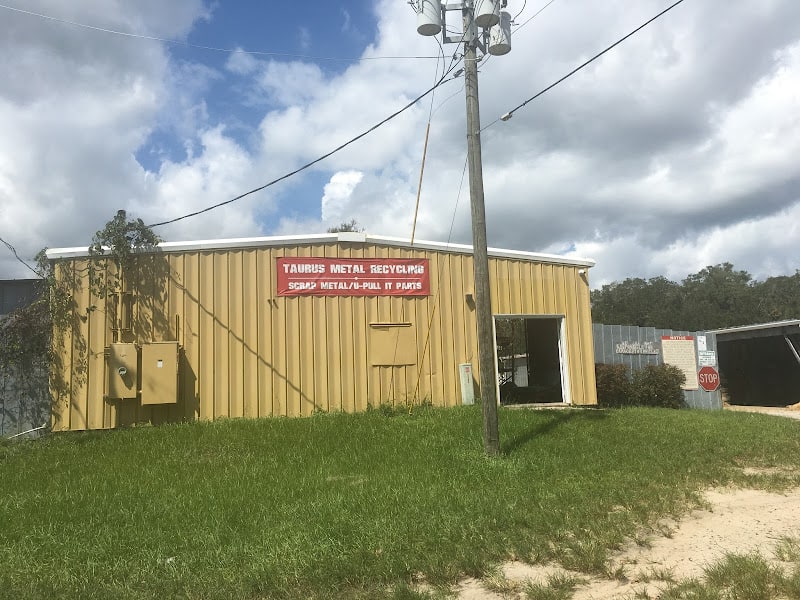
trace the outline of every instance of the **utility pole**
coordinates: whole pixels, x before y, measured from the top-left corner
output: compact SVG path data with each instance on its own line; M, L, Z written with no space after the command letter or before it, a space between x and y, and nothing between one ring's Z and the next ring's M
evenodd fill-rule
M507 12L500 13L500 2L493 0L465 0L461 3L442 6L438 0L419 0L417 5L418 17L418 32L423 35L436 35L444 29L443 39L445 43L464 42L464 69L466 100L467 141L473 245L474 279L480 378L480 390L483 418L483 440L485 452L492 457L500 453L498 414L497 381L497 368L494 355L494 333L489 274L480 131L477 55L478 46L485 53L488 45L489 53L499 55L507 53L510 49L510 16ZM463 35L458 38L446 36L446 11L461 9L463 18ZM482 27L482 35L478 34L477 27Z
M480 133L477 56L475 44L472 40L464 42L464 69L466 100L466 117L470 197L473 245L474 278L480 375L480 390L483 418L483 440L485 452L489 455L498 455L500 450L497 399L497 370L494 357L494 334L489 275L486 223ZM470 10L464 10L464 25L465 31L474 26L472 22L473 17Z

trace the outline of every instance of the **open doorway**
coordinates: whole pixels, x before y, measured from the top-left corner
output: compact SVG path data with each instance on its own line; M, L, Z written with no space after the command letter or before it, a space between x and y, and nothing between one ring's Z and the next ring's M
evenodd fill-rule
M502 315L495 317L496 355L498 366L498 393L501 404L548 404L569 402L565 387L566 382L562 339L563 317L547 316Z

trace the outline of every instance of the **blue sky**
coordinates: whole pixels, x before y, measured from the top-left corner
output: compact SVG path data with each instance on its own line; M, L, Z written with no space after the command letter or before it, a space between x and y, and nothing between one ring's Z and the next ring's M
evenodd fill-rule
M204 97L211 122L226 123L240 144L250 144L250 132L257 127L265 109L270 106L267 100L248 97L251 92L245 77L225 69L231 55L227 52L200 48L236 49L253 53L254 57L261 58L274 51L274 59L291 61L297 57L318 57L341 58L345 60L303 60L317 65L331 78L342 72L355 61L346 59L360 57L366 45L372 42L376 20L369 2L336 3L312 1L294 12L264 3L253 2L221 3L212 5L210 17L198 19L188 35L178 43L166 45L171 57L178 64L201 65L214 71L214 76L207 79ZM159 154L165 150L175 159L185 159L186 151L167 127L153 131L151 139L137 153L138 159L147 169L157 171L160 165Z
M189 45L177 43L167 45L174 62L189 66L202 65L215 73L207 79L203 96L210 123L224 124L228 134L243 146L252 150L254 142L252 131L257 128L265 110L273 108L268 99L255 97L247 77L226 69L231 53L201 48L239 49L257 58L273 58L286 61L299 60L317 65L329 78L339 75L361 56L365 47L373 41L376 18L370 1L337 3L315 1L293 11L265 3L244 2L212 4L210 18L199 19L184 41ZM283 207L280 212L298 220L319 214L319 192L332 175L322 167L322 171L299 175L291 186L291 199L282 194ZM187 158L186 142L177 136L167 120L163 125L154 129L146 143L137 151L136 158L145 169L157 173L164 158L179 162ZM262 226L268 229L272 213L261 220Z
M430 87L441 64L438 60L388 57L438 55L437 42L417 35L414 10L403 0L308 2L290 12L286 3L140 0L133 4L109 0L3 0L0 13L0 235L29 260L42 247L85 246L119 207L150 223L174 218L229 199L307 163L368 128ZM627 278L663 275L677 280L710 264L728 261L758 277L793 273L800 265L800 177L795 166L800 144L800 8L796 0L736 3L725 0L686 0L661 19L503 122L496 119L668 6L670 1L509 0L508 10L516 15L510 54L480 62L483 157L489 245L501 248L562 253L596 259L591 285ZM238 202L158 229L167 241L314 233L355 217L370 233L410 237L423 147L430 109L434 109L417 226L417 238L470 243L468 188L462 178L466 150L463 79L450 79L435 93L362 140L299 175ZM9 253L0 253L0 277L23 277L27 272ZM446 45L447 62L461 59L458 45ZM124 36L70 24L66 21L132 34ZM199 49L185 44L241 50L230 53Z

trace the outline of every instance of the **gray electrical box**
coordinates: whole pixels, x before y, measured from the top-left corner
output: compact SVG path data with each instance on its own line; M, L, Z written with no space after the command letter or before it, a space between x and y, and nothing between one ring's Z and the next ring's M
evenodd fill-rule
M115 343L110 345L107 364L108 398L113 399L135 399L138 395L138 351L136 345L132 343Z

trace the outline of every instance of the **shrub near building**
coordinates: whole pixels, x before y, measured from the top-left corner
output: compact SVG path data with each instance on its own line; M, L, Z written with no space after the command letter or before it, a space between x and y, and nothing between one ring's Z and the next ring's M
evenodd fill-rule
M629 406L640 406L670 408L685 408L682 386L685 382L685 377L682 371L673 365L649 365L630 376L628 366L620 364L596 364L595 370L596 374L598 403L600 407L615 408Z

